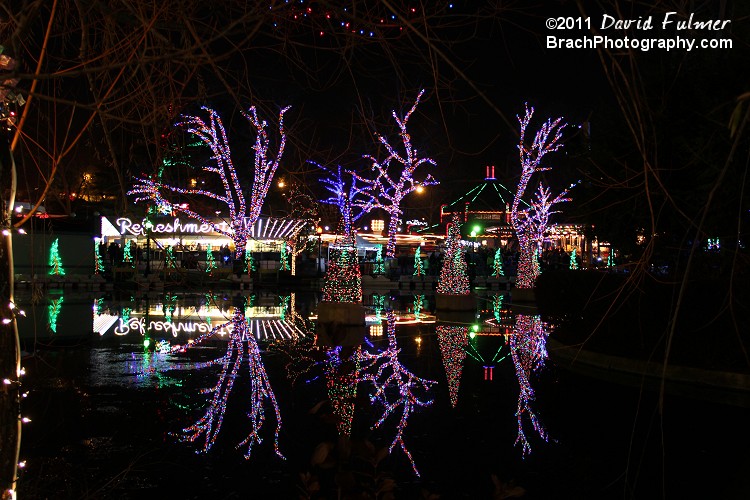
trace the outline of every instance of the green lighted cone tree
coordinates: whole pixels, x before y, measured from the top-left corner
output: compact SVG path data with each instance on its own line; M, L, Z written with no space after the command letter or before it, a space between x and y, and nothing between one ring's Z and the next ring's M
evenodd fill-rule
M570 262L569 269L574 270L578 269L578 265L576 259L576 249L574 248L570 256Z
M131 240L126 240L123 250L123 264L132 267L133 265L133 258L131 248Z
M288 250L286 243L282 243L280 251L280 270L285 271L291 270L289 262L289 258L290 258Z
M493 264L493 276L498 277L504 276L503 263L503 257L502 252L500 248L498 248L495 254Z
M458 214L454 214L452 221L448 229L447 247L442 268L440 274L437 289L437 293L449 295L468 295L470 292L470 285L467 270L467 265L463 255L460 238L460 225Z
M385 274L386 270L385 267L385 263L383 257L383 248L381 244L377 244L376 247L376 252L375 263L373 269L373 274L378 275Z
M59 240L55 239L51 246L50 251L49 263L50 269L49 274L52 275L61 276L66 275L62 265L62 261L59 252Z
M421 249L421 246L416 248L415 252L414 261L414 276L424 276L424 271L423 266L420 249Z
M208 273L212 272L217 266L213 254L212 245L207 243L206 258L206 266L205 271Z

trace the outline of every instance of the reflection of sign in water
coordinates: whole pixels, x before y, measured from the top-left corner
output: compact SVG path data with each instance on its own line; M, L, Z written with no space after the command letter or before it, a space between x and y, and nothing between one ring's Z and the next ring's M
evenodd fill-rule
M114 330L115 335L124 336L133 333L145 334L147 331L152 334L162 332L170 334L176 338L180 333L191 334L200 334L209 332L212 328L208 323L197 321L184 322L166 321L150 320L147 326L144 318L135 318L125 319L121 318ZM228 332L223 328L218 334L224 335Z
M94 322L94 330L103 336L114 324L113 334L120 336L125 336L131 334L161 334L170 335L175 338L181 335L191 336L206 334L212 330L212 325L204 320L185 321L177 320L149 320L147 325L145 318L141 317L117 318L110 322L100 320L113 317L107 315L99 316L95 313ZM241 336L252 334L256 340L287 340L305 337L305 333L295 322L278 318L246 318L247 328L242 331ZM228 323L213 333L223 336L231 332L232 324Z

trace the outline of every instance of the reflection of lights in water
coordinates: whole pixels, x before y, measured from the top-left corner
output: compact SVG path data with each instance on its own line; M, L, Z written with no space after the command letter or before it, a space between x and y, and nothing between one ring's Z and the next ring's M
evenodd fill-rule
M531 315L517 314L516 319L516 325L514 329L514 334L508 337L508 343L520 389L516 414L517 418L518 432L516 443L521 445L523 456L530 454L531 448L523 428L524 415L531 421L533 427L544 441L548 441L548 434L538 418L531 405L535 398L530 378L533 373L538 373L543 367L548 356L546 348L546 343L548 332L539 315Z
M465 326L457 326L437 325L436 330L442 359L448 383L450 404L455 408L457 401L463 367L466 356L466 351L468 344L469 328Z
M246 360L251 384L250 407L248 415L252 427L246 438L239 443L238 447L246 446L245 458L249 458L254 445L261 443L260 431L265 420L265 409L269 404L275 413L276 425L274 436L274 449L277 455L284 458L279 449L278 439L281 426L280 411L261 357L259 347L254 335L248 333L248 324L245 317L244 306L235 308L235 314L228 324L220 325L185 346L174 346L173 351L183 351L198 345L203 341L210 339L220 328L230 332L226 352L223 357L207 362L203 366L221 366L217 383L212 387L204 390L203 394L209 394L209 401L203 416L192 425L183 429L181 435L183 441L202 441L201 451L206 452L212 447L221 429L229 397L241 365Z
M93 330L101 336L110 333L119 336L134 334L145 335L146 331L156 335L167 335L173 338L205 334L213 330L213 324L223 319L222 325L227 325L227 312L218 307L204 306L198 307L195 313L187 312L187 308L177 307L175 297L162 303L149 307L148 312L133 312L128 308L123 308L120 316L109 314L101 314L94 309ZM290 307L290 299L288 295L280 306L260 306L247 308L247 327L242 335L253 334L257 340L294 340L305 336L305 332L299 325L296 314ZM215 333L225 337L229 332L229 327L220 327ZM146 314L149 319L146 325Z
M48 307L48 322L49 328L53 333L57 333L57 323L58 317L60 313L63 300L62 296L56 299L52 299L50 304Z
M369 333L370 337L382 337L384 332L382 324L373 324L375 325L370 325L369 329Z
M432 405L433 399L420 399L419 393L426 393L437 382L418 377L401 364L398 358L399 350L395 334L396 324L395 317L392 311L387 312L387 324L388 346L384 351L377 353L370 353L363 350L359 350L362 369L361 381L371 382L374 390L370 395L370 401L374 403L380 403L384 409L382 416L373 424L373 429L381 427L391 414L400 412L400 418L396 428L396 434L389 448L389 453L398 444L408 459L415 474L419 476L418 470L411 454L408 450L404 441L403 434L407 424L409 416L420 407ZM395 387L399 391L392 391Z

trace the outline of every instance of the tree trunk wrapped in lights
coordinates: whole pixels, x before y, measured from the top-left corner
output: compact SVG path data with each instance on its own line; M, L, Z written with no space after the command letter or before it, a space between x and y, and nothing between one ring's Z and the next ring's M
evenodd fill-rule
M393 110L392 115L399 128L399 133L404 150L403 154L390 144L384 136L377 134L379 142L385 147L388 154L385 159L381 161L370 155L363 156L371 162L371 169L377 174L374 179L357 176L364 184L373 188L363 193L370 198L366 201L368 208L381 208L389 214L388 233L388 240L386 248L386 256L392 259L395 255L396 239L399 218L402 214L401 203L406 196L421 187L439 184L429 173L422 181L413 179L418 167L427 164L437 166L436 162L430 158L419 158L417 149L413 147L411 137L407 131L408 122L425 92L421 89L413 105L402 119ZM392 164L396 164L400 166L392 169Z
M266 130L267 122L258 118L256 109L253 105L244 115L256 132L256 140L252 148L254 152L254 175L251 189L249 207L246 202L243 187L233 162L228 138L221 119L217 112L209 108L202 108L208 115L208 121L198 116L184 116L180 125L211 149L211 162L204 163L202 170L207 173L219 175L224 194L218 194L207 190L174 186L162 182L158 176L137 178L134 187L127 193L135 196L135 202L142 201L154 202L161 213L179 212L196 219L218 233L232 239L235 246L235 259L243 259L250 229L258 218L264 201L272 182L285 148L286 136L284 125L284 114L290 107L285 107L280 111L278 124L280 138L277 152L274 158L269 158L270 139ZM166 199L168 194L177 195L200 196L225 204L229 210L229 223L216 223L184 204Z
M521 129L518 147L521 166L521 174L511 207L510 220L519 242L519 257L516 287L520 289L532 289L540 272L538 263L535 258L535 253L540 252L544 236L547 231L551 209L556 204L570 199L566 197L569 187L552 199L549 189L540 183L533 202L525 202L523 198L533 173L549 170L549 167L542 167L541 163L545 155L556 151L563 146L560 142L565 125L560 117L554 120L548 119L537 132L531 145L526 145L526 131L534 112L533 108L526 105L524 118L518 117ZM528 208L524 209L520 208L523 202Z

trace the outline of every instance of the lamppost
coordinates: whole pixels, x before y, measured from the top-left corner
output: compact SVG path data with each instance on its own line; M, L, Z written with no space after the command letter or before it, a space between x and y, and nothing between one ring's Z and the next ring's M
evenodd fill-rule
M321 236L323 230L321 226L316 226L316 231L318 239L318 253L317 272L319 276L321 272L321 262L322 258L321 249L322 245Z
M146 264L145 269L144 276L149 276L150 272L151 255L150 251L151 229L153 228L153 224L148 215L145 220L144 226L146 230L147 239L146 254Z

